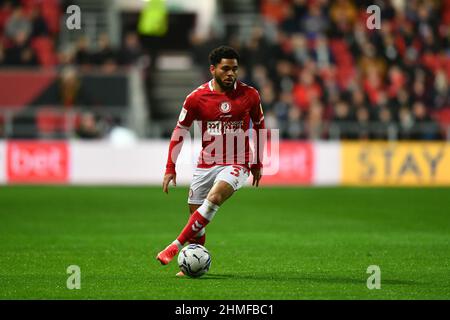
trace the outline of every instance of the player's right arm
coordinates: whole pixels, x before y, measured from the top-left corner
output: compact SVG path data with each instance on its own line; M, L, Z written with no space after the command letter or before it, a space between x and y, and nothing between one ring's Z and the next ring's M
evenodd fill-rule
M189 129L193 122L196 118L195 103L195 97L192 92L185 100L176 126L173 131L170 142L169 147L168 155L165 174L163 180L163 191L168 194L168 187L171 180L176 187L176 162L182 147L183 143L183 137L187 134L189 134Z

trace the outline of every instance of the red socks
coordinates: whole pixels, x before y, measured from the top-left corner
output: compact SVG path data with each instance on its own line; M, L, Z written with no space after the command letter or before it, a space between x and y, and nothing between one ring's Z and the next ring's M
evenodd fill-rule
M189 221L188 222L180 234L177 238L177 239L181 245L183 245L190 239L195 237L200 230L206 226L209 222L209 220L208 220L201 215L198 211L195 211L190 217Z

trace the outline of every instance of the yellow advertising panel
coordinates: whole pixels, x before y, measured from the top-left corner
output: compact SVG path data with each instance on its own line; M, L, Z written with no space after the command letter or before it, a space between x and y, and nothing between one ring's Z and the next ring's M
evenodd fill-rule
M341 150L341 174L342 184L347 185L394 185L425 186L450 185L450 144L437 142L343 142Z

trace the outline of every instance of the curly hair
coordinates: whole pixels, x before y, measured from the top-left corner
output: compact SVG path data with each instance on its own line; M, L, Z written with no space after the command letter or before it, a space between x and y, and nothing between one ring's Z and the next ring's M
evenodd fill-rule
M212 50L209 55L209 60L210 64L216 66L220 63L222 59L236 59L238 63L240 58L239 55L236 50L231 47L227 46L221 46Z

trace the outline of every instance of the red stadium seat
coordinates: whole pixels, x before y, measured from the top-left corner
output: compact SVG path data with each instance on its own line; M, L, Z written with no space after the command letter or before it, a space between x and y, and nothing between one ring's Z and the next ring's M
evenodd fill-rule
M441 130L442 134L445 136L450 128L450 106L445 107L447 108L433 112L432 116L439 123Z
M450 106L448 106L448 107L436 112L437 119L438 119L440 123L446 125L450 125Z
M38 1L34 0L21 0L21 6L23 11L25 15L30 16L31 13L34 8L38 7Z
M2 8L0 11L0 36L1 34L2 33L6 23L10 16L12 12L12 10L11 8L7 9L6 8Z
M32 40L32 47L35 51L37 55L40 64L44 66L52 66L56 65L58 61L57 58L52 40L48 37L38 37Z
M56 34L59 32L60 28L60 23L61 9L58 0L46 0L42 2L41 9L42 11L42 15L46 21L47 25L49 29L52 34Z
M34 8L38 8L41 10L42 16L46 22L49 29L52 34L58 34L60 27L59 23L60 23L61 10L60 5L58 0L21 0L22 8L26 15L30 15Z
M56 113L53 109L49 108L42 108L37 112L36 121L39 133L44 134L51 134L57 132L63 128L64 120L62 114Z

